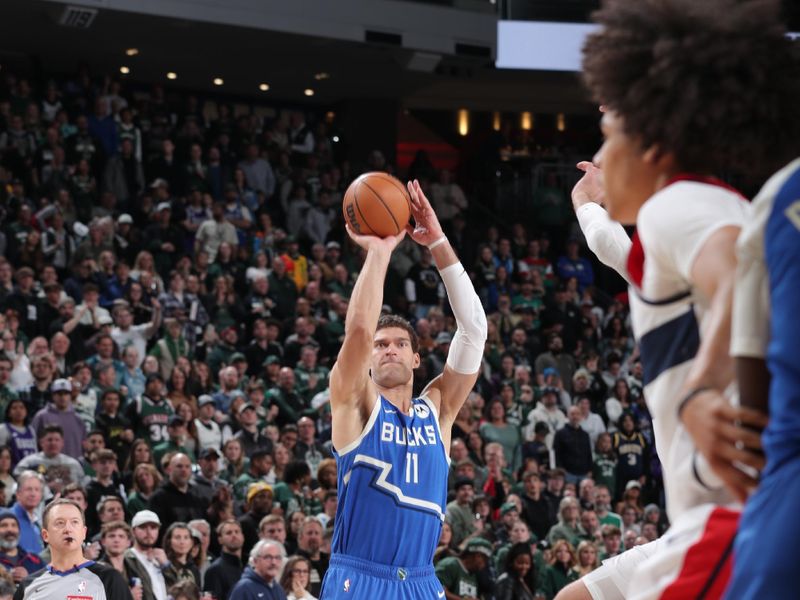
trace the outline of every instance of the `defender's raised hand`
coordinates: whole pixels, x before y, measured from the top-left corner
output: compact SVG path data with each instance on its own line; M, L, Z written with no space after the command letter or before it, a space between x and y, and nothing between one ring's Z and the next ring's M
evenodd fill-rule
M407 184L411 200L411 212L416 225L413 229L409 223L406 228L412 239L419 244L427 246L438 240L444 236L443 230L431 205L421 188L417 179Z

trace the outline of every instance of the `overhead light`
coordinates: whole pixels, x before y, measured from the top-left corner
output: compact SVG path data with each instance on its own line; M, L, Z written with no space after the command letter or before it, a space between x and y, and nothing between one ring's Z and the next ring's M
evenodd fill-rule
M533 127L533 118L531 112L527 111L521 113L520 124L521 129L526 131L530 131Z
M124 53L128 56L134 56L138 55L139 52L138 48L128 48Z
M167 79L172 80L178 79L177 78L177 74L174 72L168 72L166 75Z
M493 112L492 123L492 127L494 131L500 131L501 127L501 114L498 110Z
M334 143L338 143L340 140L339 136L334 135L332 138L332 140Z
M559 132L564 132L566 128L565 116L564 113L558 113L556 119L556 127Z
M125 66L121 66L119 70L120 70L120 73L125 75L130 73L130 71L129 67Z
M213 79L213 84L217 86L220 86L224 84L224 82L222 78L221 78L218 77Z
M469 129L469 114L468 110L464 109L460 109L457 114L458 116L458 131L461 136L467 136Z
M310 97L314 95L315 93L313 89L309 88L308 88L304 90L304 95Z
M328 111L325 116L325 120L329 123L332 123L335 119L335 112L333 111Z
M330 74L326 72L320 72L315 74L314 78L319 81L322 80L328 79L330 76Z
M266 83L262 83L258 85L259 89L259 90L265 92L269 90L270 88L270 86Z

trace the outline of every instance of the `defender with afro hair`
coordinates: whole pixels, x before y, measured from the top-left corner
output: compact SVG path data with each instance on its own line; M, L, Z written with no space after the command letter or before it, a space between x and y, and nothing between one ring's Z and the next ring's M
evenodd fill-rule
M796 156L800 129L797 106L800 95L800 45L787 39L777 0L607 0L593 18L603 28L588 38L584 48L583 70L586 82L595 100L624 119L624 132L640 141L642 149L656 148L660 154L672 154L680 170L706 174L735 171L760 181Z

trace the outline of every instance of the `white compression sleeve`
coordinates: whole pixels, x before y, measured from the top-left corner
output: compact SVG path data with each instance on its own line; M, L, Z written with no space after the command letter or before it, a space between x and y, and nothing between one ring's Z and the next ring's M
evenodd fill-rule
M627 279L627 271L626 262L632 243L624 229L619 223L611 220L604 208L594 202L590 202L578 208L576 214L581 229L584 234L589 248L601 262L617 271L623 278Z
M461 263L458 262L439 271L445 286L451 307L457 323L457 330L450 345L447 362L451 369L462 374L472 374L479 371L482 361L487 333L487 322L485 312L480 300L468 275Z

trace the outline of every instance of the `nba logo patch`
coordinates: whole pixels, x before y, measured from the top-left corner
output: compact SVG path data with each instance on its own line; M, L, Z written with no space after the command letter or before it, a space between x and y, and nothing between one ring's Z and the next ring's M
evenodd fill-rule
M87 584L85 580L81 580L78 586L78 591L79 593L83 593L86 589Z
M423 419L427 418L430 414L430 410L428 406L424 404L414 404L414 410L417 416Z
M343 586L344 592L349 592L351 585L349 577L348 579L346 579Z
M407 577L407 572L404 568L399 568L397 572L397 573L399 580L404 581Z

